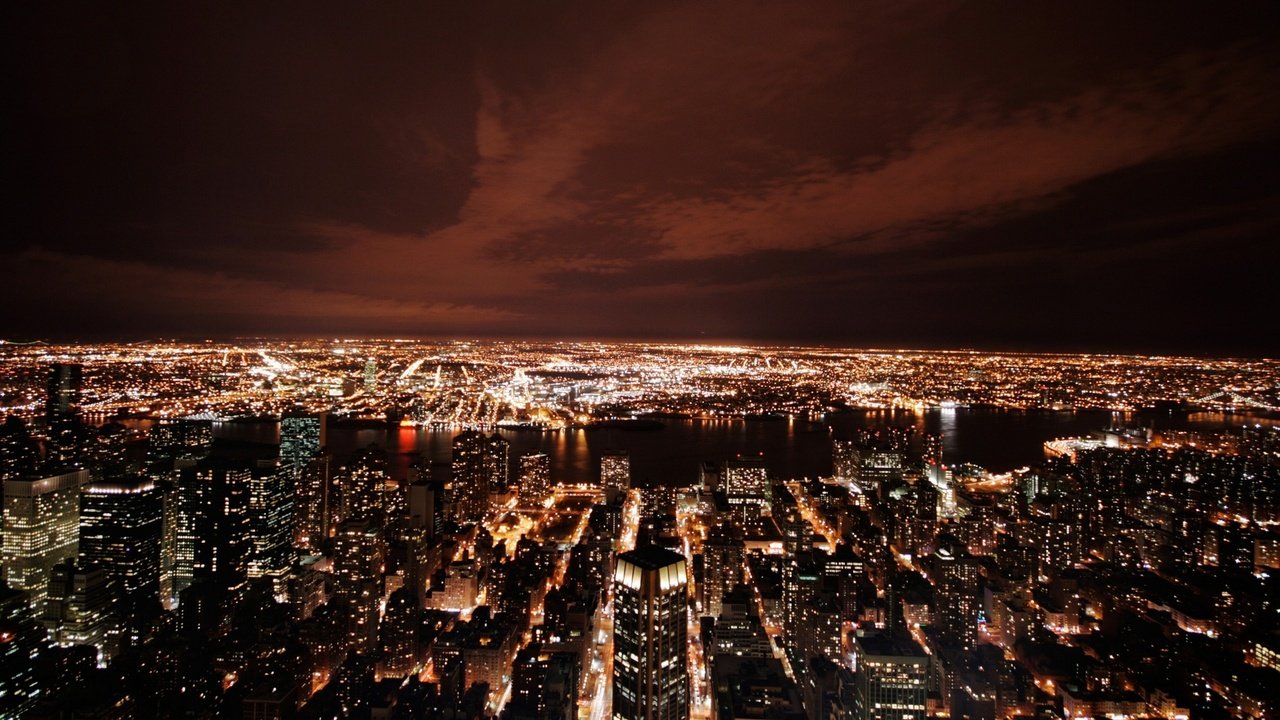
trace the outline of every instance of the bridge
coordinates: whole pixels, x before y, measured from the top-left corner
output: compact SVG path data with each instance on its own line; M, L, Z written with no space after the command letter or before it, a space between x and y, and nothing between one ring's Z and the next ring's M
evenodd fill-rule
M1239 394L1228 389L1224 389L1190 401L1195 404L1215 404L1233 407L1246 406L1263 410L1280 411L1280 408L1269 405L1265 403Z

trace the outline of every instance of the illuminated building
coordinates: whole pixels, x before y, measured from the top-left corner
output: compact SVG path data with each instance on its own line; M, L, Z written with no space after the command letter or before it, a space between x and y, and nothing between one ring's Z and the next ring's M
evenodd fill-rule
M377 676L384 678L402 678L413 672L417 665L417 648L416 639L418 619L420 614L417 602L417 594L409 588L399 588L388 597L379 632L379 654L377 666Z
M367 392L373 391L376 387L377 373L377 366L375 358L371 356L366 360L363 370L363 377L364 387Z
M812 552L805 551L785 561L783 568L782 597L782 610L783 626L785 630L784 642L793 648L797 646L804 606L816 593L822 579L821 569Z
M76 558L79 548L80 490L90 477L86 469L53 476L6 480L4 486L3 546L2 551L4 579L10 587L26 592L33 608L39 611L45 599L50 575L56 563Z
M702 597L702 614L717 617L722 613L722 598L743 580L744 570L744 548L741 534L730 527L716 526L711 528L707 539L702 545L705 567L705 579L699 587Z
M49 367L46 386L46 406L45 419L48 437L45 449L45 461L61 468L68 468L76 464L79 448L86 432L80 421L80 409L82 374L82 368L79 364L56 363Z
M368 519L384 523L388 517L388 463L386 453L374 444L356 451L340 474L344 514L344 519Z
M859 634L853 642L855 681L855 701L853 717L859 720L923 720L927 715L927 682L929 658L914 640L903 634Z
M600 462L600 482L602 487L607 490L611 489L624 492L630 488L631 483L630 460L628 452L620 450L611 450L603 453Z
M434 586L430 595L427 599L427 606L436 609L455 611L474 607L479 593L480 581L476 560L458 560L451 563L439 573L441 583L439 587Z
M280 419L280 456L282 465L296 470L318 453L325 444L325 413L318 415L286 415Z
M105 567L115 584L123 616L135 611L148 612L159 608L163 522L163 489L152 479L141 477L127 477L92 483L83 487L81 496L79 557L83 563Z
M534 641L517 654L512 671L512 696L506 712L510 713L511 720L538 720L556 718L560 720L574 720L577 716L577 698L581 662L578 654L569 652L553 652Z
M745 526L751 527L759 523L761 517L771 515L773 510L773 493L768 471L762 458L738 458L726 462L724 469L724 486L729 503Z
M50 579L47 597L41 616L42 621L51 632L53 642L63 645L91 645L97 648L100 661L113 657L117 649L117 619L112 611L115 597L112 580L105 568L97 566L79 566L72 560L54 566Z
M174 547L174 591L179 595L198 578L217 578L226 586L237 583L246 578L253 547L249 509L253 468L243 463L209 458L192 467L183 468L179 474L177 526Z
M438 639L435 658L452 657L460 659L464 672L464 687L470 687L478 683L487 683L490 698L501 697L507 684L509 670L512 666L519 644L521 636L509 618L501 613L494 614L489 606L481 606L476 608L469 621L457 623Z
M979 594L980 588L979 563L956 538L941 534L938 540L938 546L932 557L936 589L936 604L935 617L939 630L944 637L966 648L972 649L977 643L977 626L980 604Z
M299 548L311 551L320 550L334 525L336 509L333 501L332 462L328 455L317 455L304 463L297 473L295 502L294 541Z
M37 668L43 655L49 652L46 630L36 621L25 593L0 583L0 718L23 718L41 696L43 689Z
M520 457L520 481L519 490L524 499L524 505L540 505L550 495L552 488L550 477L550 460L548 454L531 450Z
M508 462L509 444L497 434L490 436L478 431L466 431L453 438L452 451L452 476L448 492L453 508L454 519L461 523L477 523L483 520L489 509L489 493L504 491L508 483Z
M670 720L689 717L690 688L687 666L687 567L684 555L656 546L646 546L618 555L614 573L614 599L615 607L614 640L613 715L614 720Z
M349 608L348 637L353 647L362 653L372 649L377 635L379 605L382 598L383 576L385 569L386 546L381 527L369 520L347 520L341 525L335 539L334 555L335 595L346 602Z
M268 577L273 579L277 592L283 592L283 579L296 562L297 555L293 548L294 495L292 479L288 469L259 465L249 476L249 528L252 538L252 548L247 573L249 578Z

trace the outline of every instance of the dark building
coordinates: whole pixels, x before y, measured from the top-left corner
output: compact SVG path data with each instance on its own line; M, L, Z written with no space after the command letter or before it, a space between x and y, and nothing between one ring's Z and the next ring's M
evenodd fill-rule
M162 488L152 479L136 476L118 478L92 483L83 487L81 496L79 553L82 563L104 567L114 582L117 595L117 611L122 619L138 613L148 615L159 610L164 497Z

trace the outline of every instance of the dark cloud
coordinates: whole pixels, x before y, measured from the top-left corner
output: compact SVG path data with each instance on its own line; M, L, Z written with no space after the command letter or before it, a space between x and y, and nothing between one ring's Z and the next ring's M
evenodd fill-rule
M1144 349L1275 353L1275 321L1265 308L1279 214L1280 13L1274 4L1121 4L742 2L626 5L559 0L547 3L259 6L21 5L6 8L15 128L5 139L12 211L8 215L5 333L50 336L252 333L305 333L707 337L879 344Z

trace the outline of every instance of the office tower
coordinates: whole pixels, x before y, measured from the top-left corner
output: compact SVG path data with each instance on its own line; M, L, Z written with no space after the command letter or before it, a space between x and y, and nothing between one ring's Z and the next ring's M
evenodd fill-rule
M251 527L250 503L253 468L244 463L209 457L197 465L181 469L178 486L177 517L174 545L174 592L179 595L198 578L216 579L224 587L236 584L247 576L254 545Z
M922 720L926 717L927 687L929 657L910 636L902 633L882 633L856 636L853 645L855 680L855 697L853 717L859 720Z
M82 375L82 368L79 364L55 363L49 367L46 386L46 424L52 427L63 421L72 421L78 419L80 406Z
M786 561L783 567L782 600L783 626L786 632L783 637L789 648L796 648L805 604L816 594L822 579L822 570L813 553L806 551Z
M324 429L325 413L318 415L287 415L281 418L280 427L280 455L282 467L299 468L318 453L324 445Z
M366 361L363 371L363 378L365 390L370 391L374 389L376 385L377 373L377 366L375 358L371 356Z
M724 469L724 485L729 504L735 510L735 514L745 526L752 527L759 523L763 516L771 515L773 510L773 493L768 471L762 458L738 458L726 462Z
M508 463L509 443L496 434L489 437L478 431L466 431L455 437L452 446L452 477L448 488L454 508L454 518L461 523L477 523L483 520L489 509L489 493L504 491L508 483Z
M293 548L294 492L288 469L272 464L260 464L249 474L249 528L252 540L251 554L247 569L248 578L272 578L277 592L284 592L283 579L296 562L297 554Z
M73 559L53 566L41 620L50 631L52 640L61 645L91 645L97 648L99 661L113 657L118 647L118 621L113 609L115 602L115 588L106 568L98 566L79 566Z
M383 575L385 571L386 543L380 526L368 519L347 520L341 525L335 538L334 565L336 595L347 603L349 610L348 639L354 649L360 652L372 651L377 634L379 605L382 597Z
M532 451L522 455L520 461L521 472L520 477L519 491L523 499L523 504L529 506L540 505L550 496L552 489L550 477L550 460L548 455L542 452Z
M617 450L612 450L602 453L600 477L602 487L607 490L611 489L624 492L630 488L631 484L630 459L627 451Z
M25 477L36 472L41 459L39 447L23 420L15 415L8 415L0 426L0 481Z
M329 455L316 455L304 463L297 473L294 527L294 542L297 547L306 551L321 552L335 522L336 507L334 500L332 469L332 461Z
M0 582L0 637L5 638L0 644L0 718L23 718L40 698L44 690L38 670L43 655L49 652L47 633L37 620L29 604L27 594Z
M76 557L78 553L80 510L80 488L90 479L86 469L57 475L4 481L4 530L2 551L4 578L10 587L26 592L33 608L39 612L45 599L51 571L56 564Z
M944 534L939 536L933 558L933 571L936 578L936 618L938 627L943 637L971 650L977 643L977 627L980 585L978 560L970 555L964 545L953 537Z
M149 614L159 610L164 499L162 488L152 479L136 476L110 479L85 485L81 493L79 557L83 564L104 567L114 582L119 601L117 607L120 618L124 619L137 612Z
M68 469L82 465L80 454L81 447L86 443L89 434L80 421L81 365L57 363L50 366L47 379L45 419L48 437L45 449L45 461L57 469Z
M687 666L687 567L684 555L656 546L645 546L618 555L614 575L615 622L614 627L613 717L617 720L669 720L689 717L690 690Z
M703 552L705 567L704 580L700 588L702 592L702 614L718 618L722 611L722 598L744 580L744 547L741 532L731 526L715 526L710 529L707 540L703 543Z

